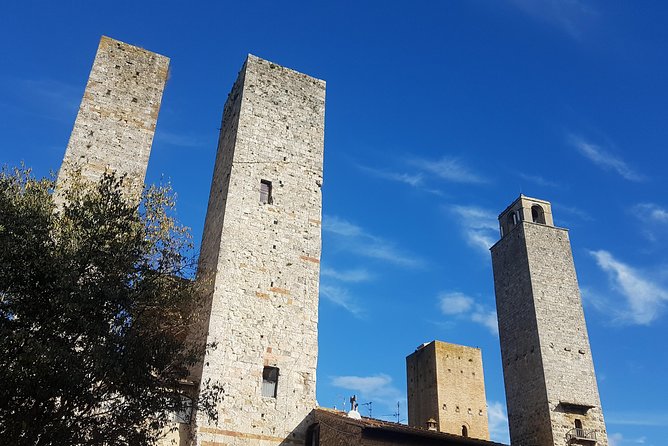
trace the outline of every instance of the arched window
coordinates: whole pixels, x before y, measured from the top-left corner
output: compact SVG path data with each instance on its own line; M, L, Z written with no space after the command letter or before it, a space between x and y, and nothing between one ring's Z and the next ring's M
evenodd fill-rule
M532 205L531 210L532 220L534 223L545 224L545 217L544 212L542 207L538 205Z
M583 429L582 421L579 419L575 419L575 428L578 429Z
M462 436L467 437L468 437L468 429L466 425L462 425Z

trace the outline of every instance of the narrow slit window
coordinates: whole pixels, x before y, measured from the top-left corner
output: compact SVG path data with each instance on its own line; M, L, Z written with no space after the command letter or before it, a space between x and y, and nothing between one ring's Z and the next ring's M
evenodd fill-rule
M279 369L275 367L264 367L263 371L262 394L263 397L269 397L276 398L277 392L277 386L279 373Z
M272 183L267 180L261 180L260 189L260 202L263 204L272 204Z

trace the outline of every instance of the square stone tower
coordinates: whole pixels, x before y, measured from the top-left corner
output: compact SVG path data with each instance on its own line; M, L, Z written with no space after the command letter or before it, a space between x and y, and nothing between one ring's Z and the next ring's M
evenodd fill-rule
M201 251L199 278L207 283L208 316L203 335L207 342L218 345L209 351L195 377L201 382L217 382L225 388L223 398L218 407L219 420L216 425L200 412L194 422L195 436L199 445L243 445L303 444L307 414L315 407L319 269L321 249L321 195L324 135L325 85L322 81L249 55L225 104Z
M138 194L142 189L164 89L168 75L169 59L158 54L103 36L100 42L57 180L58 186L67 181L73 169L81 168L83 178L95 182L108 169L127 176L128 192Z
M433 341L419 347L416 351L407 357L408 421L409 426L425 428L430 427L428 421L434 420L438 431L480 439L489 440L488 418L483 373L482 358L480 349L437 341Z
M512 446L561 446L572 444L607 446L607 437L577 279L567 230L553 226L550 202L521 196L499 215L502 238L491 248L498 319L511 441Z

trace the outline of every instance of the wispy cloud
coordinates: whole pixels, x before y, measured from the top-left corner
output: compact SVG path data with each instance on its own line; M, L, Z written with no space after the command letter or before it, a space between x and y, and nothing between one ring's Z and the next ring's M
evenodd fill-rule
M394 385L390 376L386 374L381 373L376 375L366 376L335 376L331 378L331 384L336 387L355 392L358 396L358 402L373 401L374 405L379 404L383 405L385 410L390 409L395 409L397 401L405 404L406 398L404 394Z
M610 153L598 145L586 141L581 137L574 135L570 135L569 142L584 156L599 167L605 170L613 171L629 181L644 181L646 178L632 169L624 160Z
M194 135L186 134L173 133L168 131L158 130L155 135L156 140L165 144L173 146L190 148L197 147L201 147L205 144L202 138Z
M424 181L424 175L421 173L416 173L396 172L369 167L360 165L356 165L357 168L373 176L380 178L407 184L413 187L418 187L423 185Z
M589 5L586 1L580 0L510 0L510 3L514 5L530 17L550 24L561 29L571 37L577 39L581 38L583 32L586 27L590 26L592 20L598 16L598 12Z
M15 113L23 113L51 120L70 122L76 114L84 88L83 84L79 86L52 79L20 79L4 78L0 84L0 89L8 99L1 105Z
M320 295L330 302L343 308L356 317L362 317L363 312L361 308L350 294L348 290L344 288L324 284L320 284Z
M668 210L659 206L659 205L652 203L642 203L634 206L634 213L639 216L643 219L647 219L655 223L668 224Z
M325 215L323 222L323 230L338 237L337 238L337 246L348 251L361 256L405 267L416 268L422 266L422 260L411 254L403 251L396 247L394 243L366 232L359 226L344 219L335 216Z
M474 172L468 167L462 163L459 159L447 157L444 157L439 160L413 159L408 162L426 172L430 173L443 180L458 183L484 183L488 181L480 175Z
M510 444L508 422L505 406L503 403L496 401L488 401L487 404L490 436L492 441L494 441L506 444Z
M466 318L487 328L493 334L498 335L498 328L496 311L492 309L488 308L483 305L476 303L475 299L460 292L444 292L439 295L439 308L444 315L451 316L456 316Z
M616 311L617 320L640 325L649 325L658 317L668 298L668 289L662 287L643 275L640 271L614 258L609 252L602 250L589 252L595 259L599 267L608 274L613 288L621 294L626 301L628 308Z
M624 437L622 433L612 433L608 435L609 446L616 446L631 445L646 444L646 437L643 436L635 438L628 439Z
M613 412L608 411L606 414L606 424L615 425L645 426L656 427L668 427L668 412Z
M517 174L524 180L535 184L539 186L554 188L560 187L560 184L549 180L539 175L531 175L524 173Z
M560 213L565 213L584 221L594 221L593 217L585 211L576 207L568 206L561 205L557 203L553 203L552 206L555 210L559 210Z
M351 283L363 282L371 280L373 277L366 269L362 269L337 270L330 267L323 267L321 270L321 276L330 278L344 282L353 282Z
M489 248L495 243L498 238L498 225L496 217L492 212L482 208L474 206L453 205L447 209L457 217L457 220L469 245L483 252L487 255L489 254Z
M323 222L323 230L328 232L346 237L367 237L362 228L348 221L336 216L329 215L325 215Z
M651 249L661 248L661 244L657 242L660 237L668 235L668 209L653 203L641 203L631 207L631 213L639 222L638 226L644 236L652 242Z

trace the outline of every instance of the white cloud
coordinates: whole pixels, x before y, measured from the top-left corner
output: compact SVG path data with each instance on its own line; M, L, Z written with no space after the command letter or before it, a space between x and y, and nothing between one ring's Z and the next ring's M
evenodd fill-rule
M350 282L354 283L368 281L372 279L372 275L368 271L364 269L338 270L329 267L325 267L321 269L321 274L323 277L327 277L335 279L341 281L346 282Z
M495 310L487 308L486 306L476 303L474 299L460 292L445 292L438 295L439 303L439 307L442 313L447 316L457 316L461 318L466 318L487 328L493 334L498 335L497 315Z
M458 160L454 158L444 157L436 161L432 160L416 159L408 161L413 165L446 181L458 183L483 183L487 182L483 177L477 174L472 171Z
M647 219L653 222L657 223L664 224L668 223L668 210L665 209L656 204L652 203L642 203L634 206L634 212L637 217L641 219Z
M358 403L371 401L375 404L385 405L385 409L396 409L396 402L405 403L406 398L402 391L393 385L392 378L388 375L380 373L372 376L336 376L331 378L331 383L333 386L348 390L356 393L358 397Z
M510 444L509 435L508 420L505 409L505 405L497 401L488 401L487 404L490 436L492 441L506 444Z
M459 292L451 292L449 293L443 293L439 296L440 302L440 308L443 314L448 315L467 313L472 307L474 303L473 299Z
M580 153L602 169L614 171L624 178L631 181L644 181L645 177L636 172L623 160L609 153L599 146L588 142L578 136L571 135L569 141Z
M382 238L369 234L360 227L350 222L335 216L325 215L323 223L323 230L337 236L337 246L364 257L380 260L400 266L414 268L422 266L422 261L418 258L397 248L393 243Z
M608 274L613 286L626 300L628 308L618 312L618 318L634 324L649 325L657 318L662 308L668 300L668 290L662 287L645 277L636 269L615 259L609 252L602 250L589 252L595 259L599 267Z
M489 255L489 248L495 243L498 238L498 225L496 217L493 212L474 206L467 206L455 205L448 209L457 217L457 221L463 231L464 236L469 245L477 249L487 255Z
M480 305L476 305L476 309L471 315L471 320L480 324L487 328L492 334L498 335L498 331L497 314L495 310L491 310L484 307Z
M362 309L358 305L350 294L347 289L320 283L319 291L320 289L320 295L334 304L342 307L356 317L361 317L362 313Z

